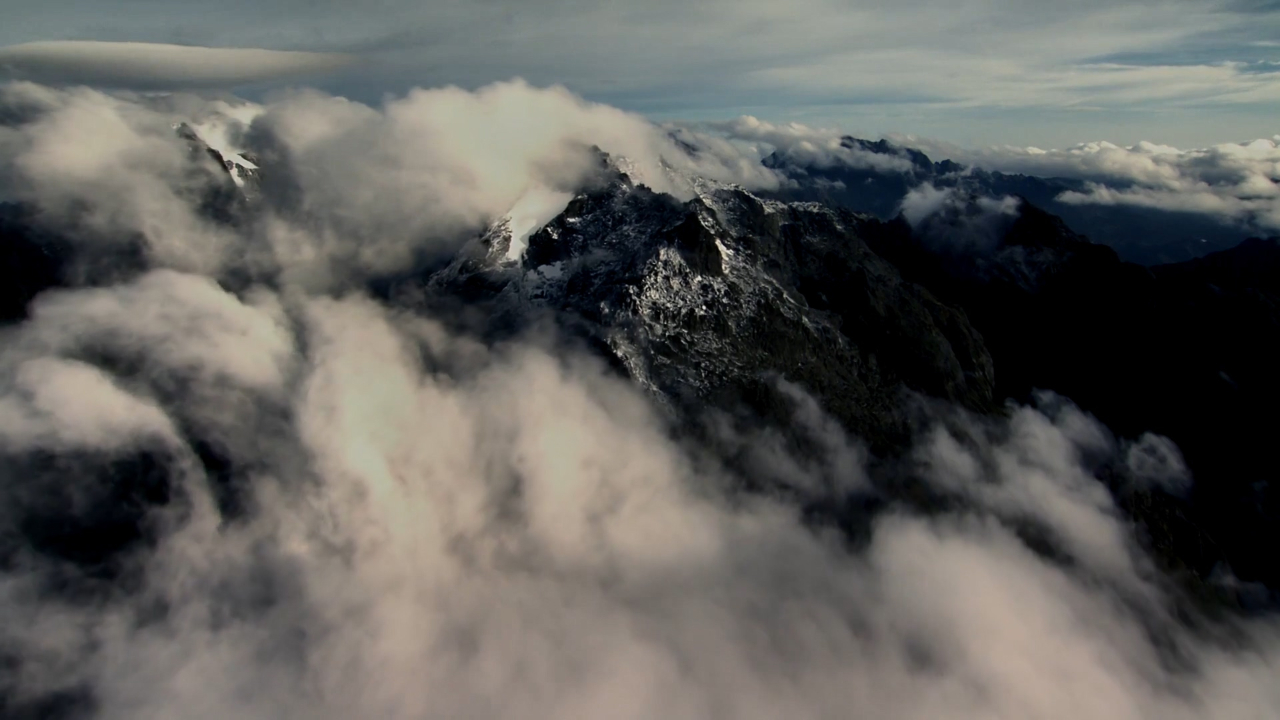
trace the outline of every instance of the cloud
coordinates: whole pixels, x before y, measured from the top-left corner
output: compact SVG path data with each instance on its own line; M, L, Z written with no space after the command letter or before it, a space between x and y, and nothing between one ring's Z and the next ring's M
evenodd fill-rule
M766 122L752 116L742 116L732 121L724 122L706 123L705 127L737 140L761 144L765 149L755 148L760 153L777 152L779 159L801 167L828 168L834 166L872 169L889 172L907 173L914 168L909 158L899 155L872 152L856 146L850 147L842 143L843 135L835 130L812 128L795 122L781 125Z
M893 93L896 88L911 87L915 94L899 101L954 109L991 108L1005 109L1053 108L1059 111L1155 107L1175 108L1210 104L1268 104L1280 99L1280 76L1269 66L1256 66L1241 62L1188 65L1145 65L1080 61L1047 68L1019 68L1006 58L994 59L975 56L957 58L938 52L886 48L872 51L871 58L842 54L802 67L775 68L757 73L758 85L792 85L823 88L827 93L849 97L851 105L859 95ZM873 58L883 70L874 76L851 74L844 69L851 63L864 63ZM949 61L957 64L949 69L943 65Z
M0 47L0 76L49 84L81 84L105 87L143 89L204 88L230 87L269 80L328 72L351 64L355 58L344 54L270 50L247 48L221 48L133 42L43 41Z
M1242 198L1218 189L1198 188L1183 192L1143 188L1131 190L1118 191L1102 186L1094 185L1086 193L1066 192L1058 198L1064 203L1085 205L1128 205L1177 212L1190 212L1206 214L1245 225L1249 232L1275 233L1280 227L1280 206L1275 199Z
M139 235L149 255L168 267L209 271L221 264L235 239L200 215L196 199L220 180L221 169L205 154L194 153L175 135L170 117L134 102L81 87L60 91L25 83L0 85L0 105L16 114L18 122L0 128L0 200L33 202L45 210L51 223L74 232L80 243L95 254L119 253ZM83 138L83 145L66 143L66 137Z
M1108 491L1088 469L1088 458L1116 452L1109 434L1093 420L1069 405L1043 412L1026 408L1017 409L1008 423L1006 440L992 447L979 444L976 452L963 446L954 435L939 427L918 450L918 457L935 483L976 500L979 504L1006 518L1034 518L1055 535L1062 546L1092 571L1103 574L1116 585L1141 584L1142 573L1151 569L1136 567L1126 526L1116 521L1118 512ZM993 468L1000 482L984 482L983 467ZM967 425L981 428L982 422L970 420ZM1147 439L1148 446L1161 440Z
M23 337L43 352L74 353L74 348L86 347L127 359L144 370L150 361L185 378L212 371L215 380L264 391L282 387L292 348L269 304L256 308L254 298L238 299L225 293L213 280L202 276L182 274L167 270L154 270L127 285L73 292L52 291L39 297L31 309L34 325L41 331Z
M115 449L139 438L169 439L175 434L167 417L151 403L131 395L96 367L72 360L41 358L23 361L14 369L13 386L0 403L0 432L7 449L41 447L57 450L81 447Z
M1125 450L1125 460L1130 476L1139 487L1156 487L1175 495L1184 493L1191 485L1190 473L1180 452L1176 445L1166 438L1147 432Z
M1093 142L1058 150L1004 147L972 152L957 151L956 160L991 169L1036 175L1080 178L1091 182L1086 192L1065 192L1058 200L1074 204L1129 205L1179 212L1201 213L1245 226L1254 232L1280 232L1280 136L1241 143L1226 143L1203 148L1185 150L1144 141L1125 148L1109 142Z
M1241 227L1244 232L1274 233L1280 230L1280 136L1187 150L1142 140L1128 147L1105 141L1082 143L1062 149L1002 146L974 149L911 135L891 134L885 137L900 148L918 149L935 161L946 159L982 169L1044 177L1078 178L1088 182L1085 191L1067 191L1056 198L1063 203L1086 205L1127 205L1168 211L1203 214ZM778 126L747 116L731 122L705 123L701 126L741 143L761 143L753 149L758 155L773 150L797 169L841 167L894 173L909 170L912 164L901 149L895 155L842 147L843 132L833 129L819 129L797 124ZM932 213L949 193L923 184L902 201L912 223Z
M64 671L50 676L31 666L13 694L78 682L90 688L101 717L157 717L198 710L242 716L298 716L512 714L535 717L622 712L624 716L822 717L855 704L880 716L1229 717L1234 710L1274 706L1274 628L1251 625L1257 656L1223 652L1175 629L1155 587L1131 566L1137 548L1104 489L1083 468L1082 457L1097 449L1097 428L1075 416L1020 410L997 439L935 440L921 448L933 483L973 499L969 509L935 518L890 513L875 524L869 546L855 554L805 528L789 506L763 497L730 504L724 495L733 480L698 468L639 395L586 361L522 345L483 356L478 367L423 362L419 336L428 335L437 351L464 340L360 297L306 299L293 316L308 340L290 403L294 420L234 459L253 472L251 515L220 519L205 476L176 477L195 506L152 547L136 551L144 585L98 606L31 592L28 577L8 573L3 582L11 649ZM1015 520L1045 524L1078 566L1051 563L1028 550L1011 530ZM1199 670L1168 670L1144 625L1166 628ZM1127 590L1148 602L1132 610L1119 600ZM144 622L143 613L158 602L167 610Z
M47 178L26 196L56 227L77 229L82 208L126 200L192 174L191 190L161 194L167 210L130 213L71 240L98 247L118 231L172 239L171 253L146 252L113 274L95 265L83 284L42 293L0 347L0 599L0 695L8 712L44 711L99 718L222 717L830 717L856 711L877 717L1242 718L1279 710L1280 628L1268 618L1184 628L1176 603L1094 471L1108 462L1149 480L1177 475L1176 452L1155 439L1128 446L1062 400L984 420L942 407L921 421L925 433L900 472L947 501L928 514L896 504L870 518L864 543L807 522L795 501L743 490L743 480L673 428L648 396L592 359L539 335L488 345L415 308L377 299L364 282L376 264L360 254L382 235L401 241L507 212L533 182L570 184L588 141L622 155L677 193L685 187L661 163L723 174L737 165L680 149L665 130L566 93L511 83L480 91L421 91L377 109L315 93L290 94L245 113L249 124L227 134L262 160L261 198L248 217L231 223L204 219L201 190L215 179L174 140L170 107L80 91L11 87L24 117L1 135L5 176ZM780 442L751 445L799 497L871 499L864 452L799 387L782 386L821 453L797 458ZM55 129L85 127L106 122L85 159L54 151ZM346 284L314 283L304 248L329 259L359 259ZM218 262L176 265L182 246L204 244L207 230L228 243ZM298 256L280 249L286 228ZM213 227L189 235L193 217Z
M900 211L904 219L911 224L920 238L938 249L961 252L994 250L1009 227L1017 217L1020 201L1013 197L994 198L977 196L958 188L937 188L931 183L925 182L907 192L900 203Z
M927 218L943 209L949 201L953 201L955 194L954 189L938 189L931 184L925 183L909 192L903 199L901 206L901 211L905 219L913 226L917 226Z
M281 273L314 287L411 268L422 254L455 247L465 237L514 209L522 214L521 198L561 194L597 171L593 145L624 160L635 180L686 199L693 196L692 176L762 188L776 187L780 178L731 145L711 137L687 136L699 144L695 155L676 143L668 132L631 113L583 100L561 87L539 88L514 80L471 92L456 88L417 90L377 108L310 90L285 93L262 105L178 96L139 98L84 89L55 90L23 82L0 87L0 102L21 120L0 130L0 196L32 203L46 210L46 221L72 232L88 253L125 253L121 241L140 242L149 261L177 270L216 274L234 265L255 275ZM258 209L233 232L201 209L228 205L227 175L205 153L196 151L172 129L185 121L229 158L245 152L259 159L267 185ZM95 139L83 150L67 146L68 135Z
M681 150L659 129L638 116L584 101L558 86L542 90L518 81L487 86L474 93L455 88L416 90L379 110L315 94L294 95L275 104L257 121L275 134L288 150L310 212L325 214L330 225L369 237L364 253L392 253L406 235L445 235L473 227L508 211L531 189L542 187L554 192L573 187L596 167L591 145L626 159L635 180L686 199L694 194L683 174L690 173L759 187L778 183L770 171L705 151L694 158Z

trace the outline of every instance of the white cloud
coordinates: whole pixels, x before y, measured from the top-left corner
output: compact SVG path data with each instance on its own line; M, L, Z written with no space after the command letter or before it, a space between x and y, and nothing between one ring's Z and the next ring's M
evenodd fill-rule
M28 122L0 128L0 199L34 202L61 228L73 228L79 239L99 253L114 252L136 232L150 256L165 265L185 270L211 271L220 266L233 239L196 213L191 200L218 181L219 168L205 155L191 153L174 132L170 118L129 101L84 88L58 91L25 83L0 85L0 104L29 111ZM82 138L83 144L67 143L67 137Z
M1020 202L1017 198L1007 196L999 198L975 196L956 188L937 188L931 183L925 182L907 192L900 204L901 215L915 230L918 236L938 249L954 251L989 251L997 247L1004 232L1017 216Z
M1112 451L1111 441L1097 423L1070 406L1051 416L1025 408L1017 410L1008 421L1008 440L994 448L979 447L975 455L942 428L935 430L932 439L920 448L919 457L936 484L974 499L983 506L1009 518L1030 517L1044 523L1054 533L1064 549L1092 571L1102 573L1118 585L1140 584L1143 569L1134 565L1129 549L1131 540L1108 491L1086 467L1086 456ZM989 474L980 470L983 466L992 468L999 482L989 482ZM981 427L980 421L970 420L968 425Z
M918 226L922 221L940 211L949 202L954 202L955 194L951 189L939 189L928 183L924 183L919 187L908 192L901 204L901 210L906 220L913 226Z
M318 287L411 267L420 253L456 244L460 237L508 213L526 196L575 190L597 167L590 145L627 160L635 180L685 199L692 197L691 175L764 188L777 187L778 177L726 141L688 134L699 146L695 156L676 146L668 132L631 113L583 100L560 87L538 88L514 80L470 92L457 88L417 90L377 108L312 91L285 93L262 105L177 95L160 98L117 96L83 88L60 91L25 83L5 85L0 102L28 111L26 122L0 129L0 195L33 203L48 211L49 219L74 228L76 237L108 245L120 238L141 238L150 262L179 270L218 273L234 265L260 273L286 272L291 281ZM274 165L268 175L278 184L295 183L294 194L270 193L268 211L234 233L197 212L192 201L227 189L224 174L204 153L194 152L172 131L175 123L192 120L197 131L211 137L226 156L260 149ZM94 138L85 149L68 147L67 136ZM121 252L115 246L94 248L94 252Z
M886 138L899 146L920 149L934 161L949 159L972 167L1044 177L1064 177L1091 181L1086 192L1064 192L1058 200L1075 204L1128 205L1178 212L1200 213L1245 226L1251 232L1280 232L1280 135L1242 143L1227 143L1187 150L1143 140L1128 147L1105 141L1083 143L1063 149L1001 146L973 149L910 135L890 135ZM766 143L799 168L840 166L895 171L908 162L902 157L847 150L839 145L843 133L833 129L817 129L794 123L781 127L748 116L732 122L704 124L736 141ZM903 200L903 208L913 224L937 210L949 194L930 186L917 187Z
M834 130L809 127L799 123L773 124L751 116L743 116L731 121L704 124L710 129L721 132L734 139L764 145L764 149L755 149L759 153L776 152L781 159L799 166L826 168L839 165L856 168L865 168L891 172L909 172L913 166L906 157L872 152L855 147L845 147L842 143L842 134Z
M959 159L995 169L1039 175L1081 178L1093 181L1086 192L1067 192L1059 199L1069 203L1137 206L1205 214L1270 232L1280 231L1280 136L1243 143L1230 143L1188 150L1143 141L1127 148L1104 142L1087 143L1062 150L996 148Z
M219 48L133 42L43 41L0 47L0 77L54 84L76 84L143 89L227 87L292 76L322 73L351 64L355 58L341 54L281 51L249 48Z
M344 236L358 234L364 240L357 263L379 270L404 263L417 237L447 238L505 214L528 192L556 192L575 187L596 166L590 145L628 159L636 180L687 199L692 190L667 168L755 186L778 182L770 172L709 153L693 158L676 148L665 133L640 117L603 105L585 102L562 88L539 89L519 81L488 86L474 93L455 88L416 90L379 110L318 94L295 94L269 106L258 122L272 131L289 151L307 206L302 210Z
M1141 487L1158 487L1172 494L1183 494L1191 485L1190 473L1180 452L1174 443L1167 438L1150 433L1146 433L1128 446L1125 452L1125 462L1134 481Z
M1010 110L1051 107L1058 112L1074 109L1095 110L1150 106L1174 108L1190 104L1269 104L1280 100L1280 73L1252 71L1248 64L1226 62L1209 65L1141 65L1082 61L1029 68L1007 57L998 59L980 55L956 57L947 53L900 49L884 49L826 57L810 65L762 70L753 79L760 86L798 86L849 98L849 105L857 104L857 98L899 94L934 107L935 111L983 108ZM866 65L867 72L850 72L848 68Z
M13 382L5 397L0 400L0 439L8 450L44 447L55 450L83 448L114 450L140 439L170 441L175 433L167 416L150 402L132 395L120 387L96 367L79 362L45 357L25 360L13 368Z
M564 191L554 191L543 188L534 188L521 197L512 207L508 215L511 237L507 255L508 259L518 258L526 246L529 236L548 223L563 211L573 197L572 193Z
M1239 717L1274 705L1275 628L1250 625L1260 655L1226 653L1169 629L1202 670L1182 674L1165 669L1145 627L1170 622L1157 590L1126 564L1136 549L1104 490L1080 466L1079 453L1095 449L1090 422L1021 410L1005 441L980 440L975 454L996 459L995 474L927 445L932 482L977 499L971 510L931 520L901 515L881 519L865 551L854 554L801 526L793 509L764 497L730 504L722 495L730 479L700 473L640 395L592 365L525 346L485 357L478 368L423 367L409 326L423 323L356 297L305 300L297 316L308 339L306 375L291 400L298 423L269 438L273 452L255 456L253 515L220 527L209 500L144 555L146 584L140 593L90 608L45 597L43 611L65 620L58 635L41 623L15 625L6 634L25 654L54 656L64 679L90 683L102 717L158 717L194 711L238 716L519 715L823 717L855 706L882 717ZM1071 571L1034 555L984 509L1048 524L1083 567ZM31 617L9 574L4 581L10 617ZM1127 588L1148 594L1150 602L1131 610L1109 593ZM168 608L165 616L139 626L134 615L155 601ZM189 480L183 492L203 495L203 483ZM44 676L32 688L58 683Z
M111 353L146 367L153 361L157 369L178 373L187 379L208 374L217 381L227 380L244 387L266 391L279 390L284 385L293 348L269 299L257 308L252 298L241 299L227 293L210 278L156 269L130 284L71 292L51 291L37 298L31 310L33 328L16 343L46 353L77 353L79 348Z

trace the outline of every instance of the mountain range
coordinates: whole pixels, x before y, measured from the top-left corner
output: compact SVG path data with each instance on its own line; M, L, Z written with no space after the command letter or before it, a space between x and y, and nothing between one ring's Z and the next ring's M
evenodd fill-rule
M1145 265L1179 262L1233 247L1248 234L1239 225L1189 210L1180 211L1120 204L1071 203L1061 199L1065 193L1086 193L1089 183L1079 178L1043 177L971 167L950 160L934 161L922 151L883 140L871 141L845 135L839 142L843 149L899 161L893 165L855 164L792 157L773 151L762 162L791 180L793 184L769 195L782 200L824 202L889 220L896 216L907 193L924 185L990 197L1019 197L1061 218L1073 229L1097 243L1113 247L1124 261ZM1111 180L1108 184L1119 191L1129 187L1132 182Z

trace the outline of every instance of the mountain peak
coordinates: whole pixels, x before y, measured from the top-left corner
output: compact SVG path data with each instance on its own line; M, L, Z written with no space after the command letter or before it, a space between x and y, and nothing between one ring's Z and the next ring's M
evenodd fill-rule
M577 333L608 351L616 365L671 407L727 401L786 408L771 377L783 377L814 392L836 416L874 442L884 443L904 431L891 410L902 385L984 409L993 407L991 365L981 341L961 314L899 277L895 269L869 249L858 233L868 218L810 203L788 204L765 200L739 188L703 186L698 196L686 202L619 178L605 186L574 196L561 213L529 236L527 248L517 264L460 263L430 280L439 288L483 288L497 315L510 316L550 309Z

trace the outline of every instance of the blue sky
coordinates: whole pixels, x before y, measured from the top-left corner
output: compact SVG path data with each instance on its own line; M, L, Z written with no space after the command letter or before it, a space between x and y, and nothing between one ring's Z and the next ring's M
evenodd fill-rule
M1071 3L1034 0L887 1L790 0L617 1L581 0L373 0L356 4L331 0L226 0L7 0L0 45L49 40L110 40L354 53L362 61L345 71L307 79L308 83L367 102L417 86L456 84L469 88L520 75L536 85L560 83L585 96L661 119L716 120L748 113L767 120L836 126L865 135L914 134L966 145L1011 144L1058 148L1093 139L1129 144L1143 139L1186 147L1270 137L1280 131L1280 3L1269 0L1204 1L1086 0Z

